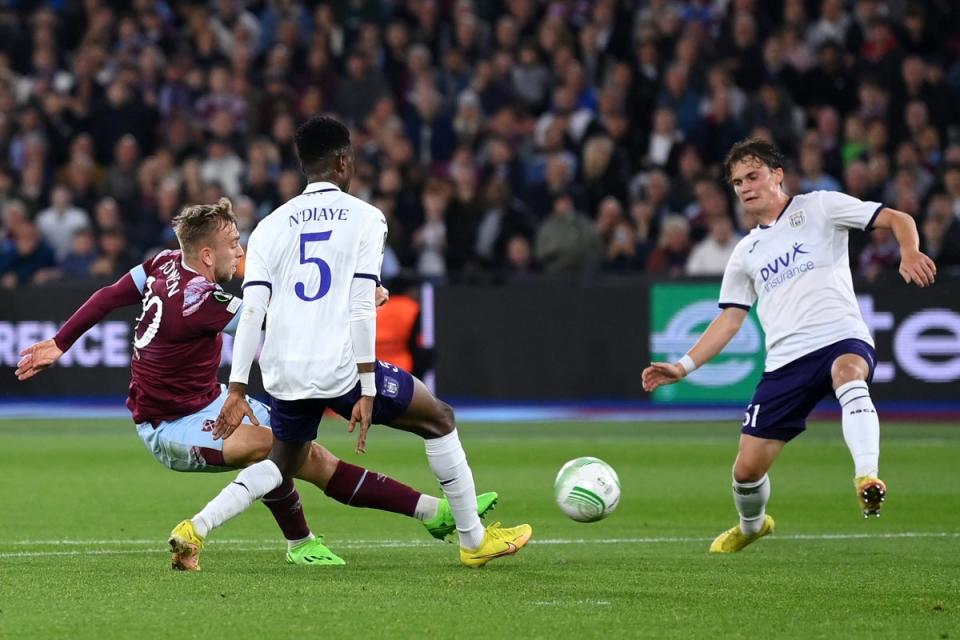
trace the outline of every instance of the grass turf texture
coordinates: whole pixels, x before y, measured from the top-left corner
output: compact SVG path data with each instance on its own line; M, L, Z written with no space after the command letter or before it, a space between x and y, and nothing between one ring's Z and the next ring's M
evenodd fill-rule
M223 474L180 474L163 469L144 449L130 424L122 421L0 421L0 486L4 513L0 521L0 638L272 638L322 634L326 637L419 637L960 638L960 470L960 425L884 425L882 467L890 492L881 519L865 521L858 513L852 488L852 467L837 424L816 424L785 450L771 476L777 533L734 556L707 555L709 540L736 521L728 486L738 433L735 425L622 424L462 425L461 432L480 491L497 489L502 499L492 516L508 525L531 522L535 541L516 557L496 561L480 572L458 566L456 547L431 540L419 523L395 515L343 507L303 483L299 484L309 522L348 563L345 567L294 567L283 564L284 544L267 510L259 505L213 534L197 575L169 571L164 537L179 520L193 514L231 478ZM582 455L598 456L615 466L624 487L618 512L598 524L578 524L564 518L553 503L552 481L563 461ZM340 456L438 494L418 438L380 428L372 430L366 456L356 456L342 422L323 422L320 439Z

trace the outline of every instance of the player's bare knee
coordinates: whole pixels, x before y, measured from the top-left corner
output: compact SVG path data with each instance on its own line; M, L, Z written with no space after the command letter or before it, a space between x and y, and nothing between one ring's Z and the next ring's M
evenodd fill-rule
M865 362L858 358L840 358L834 362L831 368L831 376L834 389L853 381L860 380L866 380L869 372Z
M430 416L424 420L423 429L430 437L441 437L453 432L456 426L453 409L449 405L438 399L436 400L434 409Z
M308 462L318 471L321 478L324 482L332 476L339 462L339 458L323 447L314 443L311 447L308 456Z
M451 406L442 401L437 400L438 409L437 424L437 428L439 435L446 435L453 432L456 428L455 415Z
M253 464L265 460L269 455L271 448L271 441L268 439L264 441L255 443L249 464Z
M733 470L733 478L735 482L742 484L757 482L763 478L767 471L758 467L759 466L738 463Z
M239 458L240 466L245 467L252 465L264 460L269 456L271 448L271 440L268 436L267 438L252 438L244 441L241 449L232 449L234 460Z

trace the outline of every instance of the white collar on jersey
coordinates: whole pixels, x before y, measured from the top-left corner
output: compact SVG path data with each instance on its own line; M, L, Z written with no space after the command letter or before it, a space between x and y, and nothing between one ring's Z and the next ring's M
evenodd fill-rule
M302 193L303 194L313 193L323 191L329 191L333 190L340 191L339 187L333 183L324 181L319 182L312 182L308 184Z

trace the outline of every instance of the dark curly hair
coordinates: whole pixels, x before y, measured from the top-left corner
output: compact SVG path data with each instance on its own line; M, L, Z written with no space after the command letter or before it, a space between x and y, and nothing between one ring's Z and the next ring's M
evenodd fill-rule
M756 159L759 163L768 166L771 170L784 168L784 156L776 145L760 138L748 138L735 143L728 153L724 161L724 171L725 179L729 182L731 178L731 169L737 163L752 158Z
M315 166L320 162L348 152L351 144L349 131L346 126L334 118L327 116L315 116L302 123L297 129L295 135L295 144L301 164L305 170Z

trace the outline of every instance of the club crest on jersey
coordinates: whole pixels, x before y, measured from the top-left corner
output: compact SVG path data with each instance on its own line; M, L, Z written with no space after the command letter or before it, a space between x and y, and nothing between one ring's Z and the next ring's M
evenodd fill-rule
M798 228L804 225L805 221L804 210L799 210L789 216L789 223L792 228Z
M383 383L383 395L387 397L394 398L398 395L399 391L399 384L397 380L393 378L389 377L385 377Z

